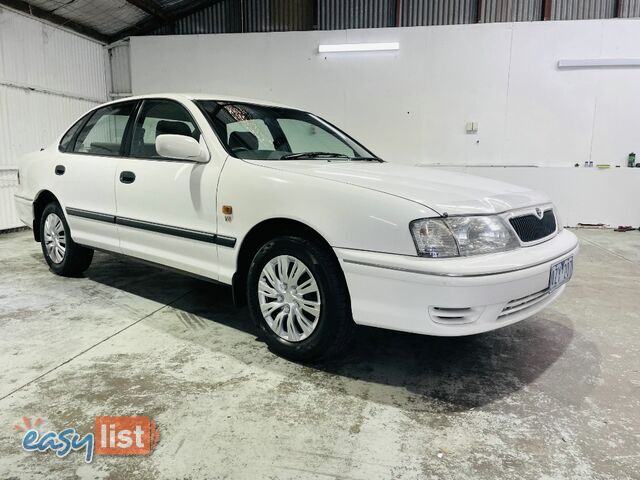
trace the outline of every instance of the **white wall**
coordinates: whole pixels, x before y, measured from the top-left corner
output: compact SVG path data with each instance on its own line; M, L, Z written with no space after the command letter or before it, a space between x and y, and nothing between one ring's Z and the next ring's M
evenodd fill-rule
M14 210L13 194L17 185L16 171L12 169L21 155L49 144L67 128L73 120L94 106L106 100L106 78L104 50L102 44L0 6L0 230L21 226Z
M564 225L575 226L579 223L603 223L613 225L640 225L640 212L638 208L638 187L640 183L640 168L628 169L617 168L601 170L596 168L583 168L575 169L560 167L545 167L541 168L525 167L510 168L506 167L472 167L445 167L448 169L481 176L488 176L497 180L517 184L534 189L545 191L550 195L558 209ZM431 168L445 168L443 167L427 166Z
M386 160L414 164L420 163L466 165L536 165L545 167L571 167L561 173L569 180L561 187L574 198L588 198L573 209L576 221L613 223L621 218L612 207L603 214L594 215L597 196L575 181L573 165L587 161L626 165L627 153L640 150L640 68L558 70L558 59L610 57L640 57L640 20L601 20L593 21L512 23L390 29L152 37L131 38L132 89L135 94L168 91L210 92L273 100L314 111L347 130ZM400 41L399 52L317 54L318 43ZM616 175L594 177L602 192L607 186L633 200L629 182L616 183L620 177ZM467 121L479 121L479 134L470 136L463 131ZM629 208L623 217L630 223L640 224L640 214ZM532 186L557 194L547 181ZM493 169L482 169L483 175L494 176ZM511 172L517 179L524 171ZM633 174L624 168L617 172Z

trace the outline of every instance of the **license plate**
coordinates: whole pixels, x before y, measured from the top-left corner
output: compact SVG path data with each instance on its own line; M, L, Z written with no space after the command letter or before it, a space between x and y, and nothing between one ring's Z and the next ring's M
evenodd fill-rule
M573 256L568 258L551 266L550 272L549 283L549 291L552 291L557 288L569 281L572 275L573 271Z

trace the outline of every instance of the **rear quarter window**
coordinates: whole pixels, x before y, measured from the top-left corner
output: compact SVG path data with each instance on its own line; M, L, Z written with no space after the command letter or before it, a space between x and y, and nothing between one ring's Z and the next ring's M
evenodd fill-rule
M58 147L59 151L63 152L67 152L71 150L72 146L72 142L75 136L81 128L91 114L89 113L76 122L64 135L61 140Z

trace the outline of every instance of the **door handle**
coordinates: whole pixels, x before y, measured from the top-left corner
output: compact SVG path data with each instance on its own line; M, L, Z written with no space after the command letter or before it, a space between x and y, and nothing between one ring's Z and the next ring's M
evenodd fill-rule
M126 184L130 184L134 182L136 177L134 173L130 171L122 171L119 178L122 183Z
M65 172L65 166L61 165L57 165L55 168L55 174L58 175L63 175Z

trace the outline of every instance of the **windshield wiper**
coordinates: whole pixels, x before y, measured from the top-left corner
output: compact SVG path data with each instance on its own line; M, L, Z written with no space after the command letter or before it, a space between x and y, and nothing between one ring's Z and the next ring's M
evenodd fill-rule
M315 158L343 158L351 160L349 156L343 154L330 152L304 152L300 153L293 153L284 155L280 158L286 160L292 159Z
M354 157L350 159L353 161L373 161L381 163L385 163L385 161L380 158L376 157Z

